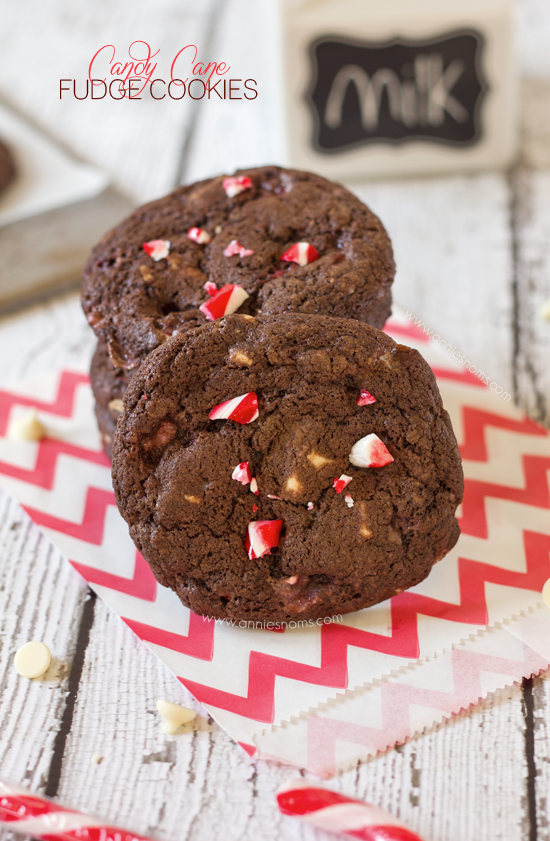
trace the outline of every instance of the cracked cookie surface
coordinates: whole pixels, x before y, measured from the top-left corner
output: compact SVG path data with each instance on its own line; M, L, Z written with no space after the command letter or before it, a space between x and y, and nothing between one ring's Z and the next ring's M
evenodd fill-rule
M379 331L354 320L292 314L276 318L233 315L175 336L153 352L129 383L113 446L113 475L116 500L135 542L161 583L174 589L184 603L197 613L218 617L282 621L324 617L356 610L383 600L421 581L454 544L460 531L454 513L462 497L463 483L459 451L431 370L417 351L400 345ZM386 452L383 466L356 466L349 458L353 446L374 436ZM279 524L265 537L263 523ZM374 402L365 403L364 390Z
M310 173L270 166L240 172L251 185L234 195L226 183L235 179L222 176L179 188L168 196L139 208L95 246L83 273L82 304L89 322L100 341L106 344L115 367L134 368L171 334L208 320L200 308L214 291L230 284L242 287L248 297L239 307L239 314L278 313L289 311L322 314L357 319L381 328L391 312L391 286L395 270L390 240L380 220L355 196L340 185ZM312 245L319 257L304 265L281 259L297 242Z

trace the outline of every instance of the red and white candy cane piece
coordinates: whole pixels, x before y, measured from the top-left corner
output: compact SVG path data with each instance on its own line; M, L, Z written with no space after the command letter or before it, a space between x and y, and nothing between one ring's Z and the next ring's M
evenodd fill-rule
M46 798L40 797L8 782L0 782L0 825L20 833L49 841L69 841L69 839L84 839L94 841L151 841L151 839L113 825L103 820L64 807Z
M170 246L170 241L158 240L153 240L148 242L143 243L143 250L155 261L168 257Z
M310 825L326 831L368 841L423 841L419 836L384 810L360 800L354 799L328 789L314 785L303 779L288 782L277 794L278 807L282 814L295 817Z
M279 545L280 534L283 523L282 519L278 520L251 521L248 525L245 546L249 559L253 560L262 557L267 554L270 554L270 550Z
M300 242L295 244L284 253L280 259L282 261L298 263L300 266L304 266L318 259L319 255L318 251L310 244L306 242Z
M212 321L235 312L249 296L247 292L240 285L234 284L227 284L213 294L208 301L200 305L199 309L208 319Z
M250 249L246 249L245 247L240 245L237 240L232 240L226 248L224 249L223 254L224 256L229 257L234 256L238 254L241 258L252 255L254 251Z
M253 187L252 182L250 178L246 176L233 176L224 178L222 183L224 191L229 198L233 198L242 192Z
M210 420L229 419L241 424L247 424L257 419L259 415L257 394L254 392L250 392L245 394L223 402L212 408L209 413Z
M244 485L251 483L253 478L250 471L249 462L245 462L239 464L234 470L232 474L232 479L237 481Z
M385 445L374 432L357 441L353 446L349 455L349 461L354 465L358 467L372 467L377 468L385 466L394 461L393 457L390 453Z
M253 477L250 483L250 490L253 494L258 495L259 495L259 490L257 482L258 481L254 478Z
M335 479L334 478L333 487L338 495L347 487L352 480L352 477L342 474L339 478Z
M357 400L357 405L362 406L374 404L376 402L376 398L369 392L365 389L361 389L359 398Z
M350 493L347 493L344 498L347 506L348 508L352 508L354 506L354 502L353 498Z
M203 286L204 289L209 296L213 296L217 293L218 289L217 285L213 282L209 281L207 281Z
M189 229L187 234L188 238L200 245L207 244L211 241L211 237L206 230L199 227L193 227Z

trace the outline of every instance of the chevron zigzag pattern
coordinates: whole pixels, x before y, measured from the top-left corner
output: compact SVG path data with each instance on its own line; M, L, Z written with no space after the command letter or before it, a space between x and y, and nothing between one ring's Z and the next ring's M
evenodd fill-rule
M538 593L550 574L550 520L548 534L525 528L522 533L525 567L524 572L482 562L474 557L459 557L456 601L428 597L417 592L406 592L391 600L389 632L380 633L346 624L323 625L319 631L319 658L316 664L268 652L269 644L246 650L242 656L248 656L247 689L238 693L232 685L221 688L179 672L178 677L198 699L214 709L225 710L254 722L269 724L274 721L276 694L281 683L295 681L319 687L321 700L324 690L344 690L349 686L348 655L349 647L395 657L398 669L405 661L415 660L420 652L418 625L420 616L471 626L485 625L488 621L487 584ZM161 652L165 649L205 663L214 662L216 643L224 628L191 615L187 634L158 627L140 615L140 604L155 604L159 587L143 558L137 552L131 578L94 566L86 547L101 549L106 539L107 518L114 504L112 492L89 483L88 472L70 472L81 485L83 512L79 523L65 518L63 510L43 510L44 503L24 502L26 510L35 521L52 533L73 539L75 546L82 548L82 555L72 554L72 564L90 584L101 586L103 595L119 593L130 599L133 607L129 615L122 611L123 620L144 640ZM505 500L525 507L550 510L550 496L547 473L550 468L550 456L530 453L520 455L525 482L519 488L495 482L468 479L461 523L465 534L486 541L490 539L487 499ZM492 411L475 406L479 383L476 379L476 390L462 385L461 409L463 426L462 454L468 461L490 463L489 437L496 428L503 434L547 439L549 434L527 418L510 417L510 408L500 415L497 398ZM108 462L100 451L59 440L45 439L37 445L35 466L31 469L0 461L0 474L46 493L55 489L61 455L77 464L90 463L108 471ZM5 433L13 406L33 406L69 419L74 414L76 389L87 381L83 375L64 372L59 379L57 394L53 401L34 400L31 394L0 393L0 429Z
M397 743L402 743L415 734L467 708L500 686L509 685L547 668L550 662L550 645L546 643L544 653L537 652L519 639L503 627L473 638L461 647L402 671L384 681L348 694L336 703L329 703L289 723L258 734L253 745L243 745L251 755L304 766L325 779L349 768ZM541 617L528 617L523 620L522 630L534 624L531 632L550 632L550 615Z

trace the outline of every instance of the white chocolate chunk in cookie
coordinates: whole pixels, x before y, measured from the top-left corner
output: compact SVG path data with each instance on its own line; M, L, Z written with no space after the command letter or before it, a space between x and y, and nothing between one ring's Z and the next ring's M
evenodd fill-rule
M119 412L117 413L122 413L124 408L122 399L116 398L111 400L108 404L108 408L112 411Z
M231 348L229 354L230 360L240 366L250 367L253 363L253 358L242 351L236 348Z
M324 466L331 463L333 460L326 457L312 450L307 454L307 458L313 466L317 469L319 469Z
M303 488L302 484L294 474L287 479L285 486L285 491L293 493L299 493Z

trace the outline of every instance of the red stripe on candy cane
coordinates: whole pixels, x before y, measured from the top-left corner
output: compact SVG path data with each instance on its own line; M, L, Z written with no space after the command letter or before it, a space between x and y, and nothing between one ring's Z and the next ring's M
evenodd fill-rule
M239 285L233 284L227 284L219 290L213 293L208 301L202 304L199 308L207 318L209 320L213 321L235 312L249 296L247 292Z
M246 176L233 176L224 178L222 183L224 191L229 198L232 198L244 191L250 189L253 185L251 179Z
M295 244L284 253L280 259L287 262L294 262L301 266L304 266L318 259L320 254L318 252L313 246L306 242L300 242Z
M67 841L67 839L81 839L85 838L89 841L107 841L114 839L121 841L152 841L147 837L112 825L98 818L63 807L48 799L31 794L21 787L5 782L0 782L0 826L4 825L17 832L48 841Z
M259 414L258 407L258 400L255 392L250 392L245 394L223 402L212 408L209 413L209 419L214 420L225 419L232 420L241 424L246 424L251 422L258 418Z
M278 520L274 520L254 521L249 523L245 542L245 546L250 560L260 558L267 554L270 554L270 550L279 545L280 533L283 523L283 519Z
M380 808L327 789L314 786L303 780L289 782L277 795L278 806L281 812L286 815L296 817L309 824L326 831L345 835L365 841L421 841L420 837Z

